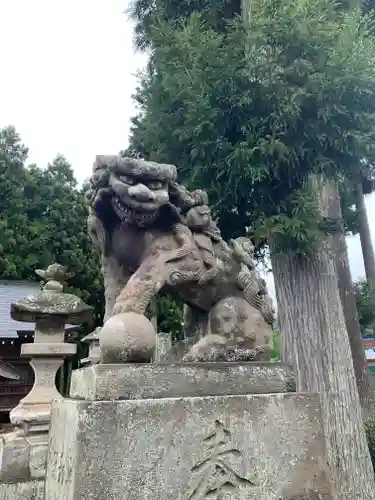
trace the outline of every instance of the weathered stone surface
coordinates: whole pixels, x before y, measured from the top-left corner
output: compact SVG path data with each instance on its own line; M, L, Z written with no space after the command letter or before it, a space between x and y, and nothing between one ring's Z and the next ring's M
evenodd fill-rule
M153 358L153 362L157 364L161 362L161 360L171 348L172 347L172 343L171 334L168 332L158 332L156 336L156 343Z
M13 483L24 480L29 480L30 478L29 466L30 446L24 437L21 437L15 432L1 436L0 441L0 482Z
M50 419L51 403L54 398L62 398L55 385L55 376L65 357L72 355L76 352L76 345L57 342L46 343L36 342L35 343L23 344L21 354L31 358L30 363L36 375L34 385L32 389L10 413L10 418L12 423L17 426L23 427L27 424L37 424L48 423Z
M97 327L94 331L89 334L82 339L82 343L87 343L89 346L89 350L88 357L81 360L81 365L94 364L99 363L101 355L99 341L99 333L102 327Z
M27 436L26 438L29 443L30 447L29 466L30 475L31 479L41 479L45 478L46 470L46 465L48 446L48 433L40 434Z
M115 402L56 401L53 406L50 446L48 458L45 500L116 500L123 498L130 500L202 500L206 498L249 500L332 500L326 469L326 456L322 434L318 396L292 394L153 399Z
M46 459L47 455L48 447L47 445L39 445L32 448L30 452L30 460L29 464L30 470L30 475L32 479L41 479L45 477L46 469Z
M272 337L269 328L261 314L249 304L241 304L246 313L245 317L240 322L238 318L241 308L236 309L226 316L222 312L221 306L228 308L228 303L238 301L233 299L225 299L209 313L208 321L208 334L202 337L195 335L179 341L160 357L160 363L166 364L171 363L185 362L252 361L266 361L270 359Z
M35 322L38 317L45 316L61 316L65 317L67 323L76 324L80 324L89 320L92 315L93 308L87 305L79 298L73 295L61 293L51 290L42 290L39 295L31 295L11 305L11 314L12 318L18 321Z
M48 443L48 432L39 433L23 436L16 432L5 434L1 437L0 444L0 483L9 483L13 484L21 482L27 482L31 480L44 478L46 470L46 462Z
M128 312L111 317L100 330L99 335L101 354L101 360L103 363L142 362L149 362L152 358L155 347L156 339L156 333L153 324L145 316L132 312Z
M174 357L189 362L236 362L259 361L269 361L271 357L272 345L272 338L270 326L265 319L261 311L242 297L226 297L218 302L211 310L208 316L208 334L198 339L191 338L186 341L179 342L170 354L166 355L163 362Z
M36 270L37 274L47 281L44 286L42 291L36 295L32 294L21 300L15 303L11 304L11 314L12 318L18 321L31 322L35 322L47 316L50 320L54 317L64 323L79 324L90 320L93 314L93 307L86 304L77 296L63 293L63 282L72 277L75 273L68 273L66 267L56 263L51 265L45 270Z
M238 362L261 361L269 361L271 357L271 345L257 345L255 348L250 345L248 339L242 337L242 340L237 337L233 339L225 336L214 334L209 334L198 341L183 358L183 362Z
M88 306L80 299L74 295L63 293L56 297L57 292L49 290L44 290L38 295L31 295L11 305L11 317L17 321L25 321L29 323L35 322L37 318L43 315L66 316L66 322L74 325L78 325L88 320L92 314L92 307Z
M183 359L193 345L199 341L201 337L195 335L184 339L176 343L164 354L160 356L160 363L165 364L177 363L181 363Z
M74 344L56 342L46 343L38 343L28 343L22 344L21 352L23 356L32 357L36 357L45 358L45 364L49 358L71 356L75 354L78 347Z
M140 364L116 365L96 365L73 371L70 394L72 398L92 400L141 399L149 398L210 396L248 394L277 393L295 390L294 377L289 367L280 363L211 363L171 365Z
M44 500L44 481L31 481L27 482L13 484L0 484L0 500Z

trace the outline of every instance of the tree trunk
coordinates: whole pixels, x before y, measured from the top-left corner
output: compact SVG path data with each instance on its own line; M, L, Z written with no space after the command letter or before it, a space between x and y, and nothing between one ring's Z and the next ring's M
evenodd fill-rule
M282 251L271 241L271 255L279 313L279 317L284 353L296 372L298 391L318 392L321 398L322 418L327 447L328 461L335 489L335 500L371 500L375 498L374 478L362 419L362 415L344 316L339 294L333 256L327 240L320 249L311 252L310 256L297 256L290 251ZM323 215L327 215L329 191L320 178L311 178L314 191L319 199Z
M334 259L338 282L339 293L344 314L346 327L349 339L355 374L364 421L366 421L370 411L374 403L374 392L372 386L364 349L361 340L361 331L359 322L355 296L352 281L349 264L347 247L344 232L338 231L332 235L332 243ZM328 212L328 216L338 221L342 221L342 216L338 189L332 187L333 191L329 201Z
M356 210L357 210L359 226L359 232L361 244L364 265L366 278L374 291L375 289L375 259L370 230L367 214L363 189L362 182L358 182L355 188ZM375 335L375 325L372 329Z
M375 259L370 230L368 220L362 184L361 182L356 185L356 206L359 224L359 231L362 250L365 272L367 281L375 288Z

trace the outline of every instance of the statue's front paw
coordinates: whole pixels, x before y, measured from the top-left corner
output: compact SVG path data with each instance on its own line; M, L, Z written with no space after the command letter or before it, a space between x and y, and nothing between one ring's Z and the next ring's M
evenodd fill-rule
M271 357L271 350L270 346L266 345L262 345L264 346L257 346L255 349L255 356L254 360L259 361L270 361Z

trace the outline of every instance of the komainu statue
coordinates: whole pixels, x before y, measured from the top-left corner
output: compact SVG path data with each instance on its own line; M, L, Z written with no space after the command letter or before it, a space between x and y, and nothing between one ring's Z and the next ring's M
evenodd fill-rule
M150 338L149 326L144 316L153 297L162 291L180 298L185 304L185 330L190 335L197 335L197 342L186 355L186 361L231 361L269 359L271 326L274 320L274 312L265 284L256 271L252 257L254 248L248 238L238 238L226 244L211 216L207 194L202 190L189 191L176 182L177 171L175 166L119 156L97 156L87 195L90 212L88 220L89 230L101 258L106 300L105 323L101 332L101 344L106 345L106 336L116 338L120 317L135 322L130 333L117 342L125 344L116 348L123 351L119 356L110 354L102 361L147 361L149 356L146 343L131 354L126 354L128 347L133 341L131 337L138 334Z

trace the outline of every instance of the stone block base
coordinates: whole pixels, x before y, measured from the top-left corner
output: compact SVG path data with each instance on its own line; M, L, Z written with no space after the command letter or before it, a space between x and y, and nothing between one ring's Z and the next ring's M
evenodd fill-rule
M162 398L177 397L193 397L231 395L295 392L295 381L293 373L289 367L280 363L265 362L261 363L229 363L193 363L165 365L145 364L98 364L82 369L73 371L70 392L70 396L75 399L102 401L106 400Z
M28 482L45 478L48 441L48 432L22 435L17 432L11 432L0 437L0 483L11 483Z
M46 464L48 441L48 432L30 432L22 435L20 431L7 433L1 436L0 441L0 500L44 500L44 482L46 470Z
M106 401L77 401L73 400L55 401L53 406L47 469L45 500L205 500L331 500L330 485L327 475L325 449L321 425L318 396L289 393L263 395L226 395L175 398L171 397L149 399Z
M44 481L36 481L22 482L14 484L0 484L0 500L44 500Z

